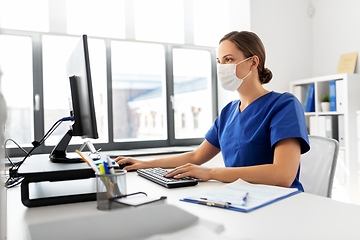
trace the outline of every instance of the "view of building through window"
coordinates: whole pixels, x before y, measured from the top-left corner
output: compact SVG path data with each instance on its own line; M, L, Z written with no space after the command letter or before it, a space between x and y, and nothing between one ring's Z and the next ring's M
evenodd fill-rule
M155 44L112 41L112 74L113 108L114 139L117 141L127 141L157 139L167 139L167 128L162 119L166 112L165 83L165 51L163 45L159 44Z
M157 44L133 43L126 42L112 42L112 59L114 134L114 138L118 141L160 139L167 139L167 126L163 119L166 114L164 55L163 45ZM211 101L212 97L211 80L211 58L209 50L174 49L173 54L174 84L174 95L172 105L174 112L175 138L202 138L212 123L212 106Z
M175 124L175 138L179 139L188 138L202 138L210 127L213 121L212 117L213 111L212 101L211 76L211 59L210 52L205 50L198 50L178 48L173 50L174 88L174 96L172 104L173 104Z

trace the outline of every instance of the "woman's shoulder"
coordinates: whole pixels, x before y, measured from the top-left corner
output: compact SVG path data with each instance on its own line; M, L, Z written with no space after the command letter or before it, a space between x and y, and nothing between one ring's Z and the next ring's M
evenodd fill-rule
M223 107L221 111L221 114L224 114L234 111L234 109L238 109L240 101L239 98L238 100L234 100L230 102Z
M294 111L303 114L303 107L298 98L291 93L287 92L281 93L276 92L272 92L273 96L271 98L270 102L268 102L269 106L269 111L273 113L274 114L281 112L283 113L285 111L289 113L292 112L294 113Z
M279 92L271 91L272 95L279 98L286 99L291 99L296 98L296 96L289 92L281 92L283 93Z
M296 103L296 104L300 103L297 97L291 93L287 92L285 92L281 93L272 91L272 101L279 103Z

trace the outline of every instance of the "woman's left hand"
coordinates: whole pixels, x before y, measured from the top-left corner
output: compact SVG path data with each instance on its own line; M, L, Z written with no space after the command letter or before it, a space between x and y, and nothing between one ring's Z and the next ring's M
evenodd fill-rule
M177 167L166 174L163 176L168 177L172 177L176 179L179 178L190 177L203 180L203 181L207 181L211 179L210 176L211 169L209 168L199 166L194 164L188 163L187 164Z

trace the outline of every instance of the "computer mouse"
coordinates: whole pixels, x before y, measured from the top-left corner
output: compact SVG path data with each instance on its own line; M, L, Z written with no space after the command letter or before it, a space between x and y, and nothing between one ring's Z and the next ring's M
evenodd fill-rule
M119 164L117 168L119 169L123 169L124 167L132 165L131 163L121 163L123 164ZM135 170L131 170L128 172L137 171Z

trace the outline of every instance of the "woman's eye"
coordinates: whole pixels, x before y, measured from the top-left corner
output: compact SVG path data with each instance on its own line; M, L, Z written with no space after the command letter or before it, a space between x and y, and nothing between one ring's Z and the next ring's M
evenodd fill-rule
M231 62L233 60L229 58L224 59L227 61L225 62Z

